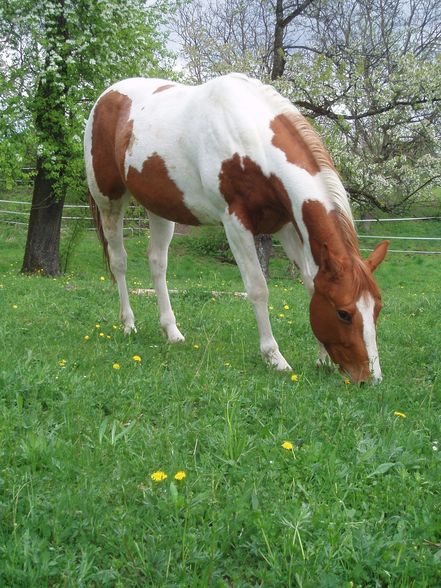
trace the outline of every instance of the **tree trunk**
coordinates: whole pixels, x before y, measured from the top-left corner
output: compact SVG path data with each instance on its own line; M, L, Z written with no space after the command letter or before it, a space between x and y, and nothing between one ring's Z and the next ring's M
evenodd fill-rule
M37 174L35 178L26 245L22 269L22 273L31 273L40 272L44 275L55 276L60 274L59 252L61 219L64 202L64 198L56 198L54 193L53 180L47 178L40 159L37 162Z
M254 237L255 242L256 250L260 265L266 280L268 281L269 277L269 261L271 256L272 250L272 236L267 234L261 234Z

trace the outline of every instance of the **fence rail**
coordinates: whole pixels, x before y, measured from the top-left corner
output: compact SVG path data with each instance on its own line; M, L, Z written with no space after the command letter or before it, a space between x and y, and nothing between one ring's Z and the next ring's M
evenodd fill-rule
M31 202L21 201L16 201L0 199L0 223L12 225L27 226L28 222L23 222L16 218L29 217L30 210L9 210L4 208L5 205L22 206L30 207ZM441 237L425 236L401 236L391 235L387 236L366 234L358 234L359 239L369 239L399 241L436 242L441 241ZM441 216L419 216L417 217L385 218L361 219L355 219L356 224L369 223L400 222L425 221L441 221ZM129 214L125 216L123 229L134 232L136 230L145 230L148 226L148 216L130 216L130 210L136 210L135 206L132 205L128 207ZM440 255L441 251L433 250L428 251L422 250L394 249L388 249L392 253L400 253ZM62 221L84 221L92 224L93 218L85 214L76 216L68 214L62 216ZM88 210L90 206L79 204L67 204L63 207L69 211L80 210ZM368 248L362 248L361 251L372 251ZM8 218L15 215L15 219ZM93 226L88 228L93 231ZM7 218L1 218L3 214Z

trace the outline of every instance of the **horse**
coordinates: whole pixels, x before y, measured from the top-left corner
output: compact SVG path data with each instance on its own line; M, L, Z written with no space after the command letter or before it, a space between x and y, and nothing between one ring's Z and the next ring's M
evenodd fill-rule
M256 316L262 356L275 370L291 370L273 335L268 312L268 287L257 258L254 235L271 233L280 241L289 259L297 265L310 296L310 324L319 344L318 366L334 362L353 382L380 381L382 377L376 338L376 325L381 306L381 295L372 273L385 258L389 242L381 241L365 261L361 258L348 197L329 154L312 126L291 102L272 87L241 74L229 74L195 86L153 78L130 78L112 85L98 98L87 121L84 140L85 163L91 207L111 272L118 287L120 302L120 317L126 334L136 330L125 277L128 258L123 243L123 222L124 212L132 196L147 209L150 232L148 258L158 302L161 326L169 342L184 341L171 306L166 281L168 250L176 222L189 225L222 224Z

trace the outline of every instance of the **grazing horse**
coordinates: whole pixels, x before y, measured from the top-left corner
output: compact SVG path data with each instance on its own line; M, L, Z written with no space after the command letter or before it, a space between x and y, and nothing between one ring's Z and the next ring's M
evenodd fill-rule
M348 198L329 155L314 130L294 106L271 87L240 74L230 74L197 86L188 86L158 79L130 78L113 85L100 96L89 117L85 133L85 158L91 205L110 268L119 289L121 319L126 333L135 330L134 317L129 301L125 277L127 256L123 243L123 214L132 195L148 210L150 231L148 255L159 307L161 326L170 342L184 341L171 307L166 281L167 256L175 222L193 225L222 223L256 315L260 339L260 349L267 362L279 371L292 369L281 354L272 332L268 311L268 288L257 258L253 236L262 233L274 234L280 241L289 259L298 266L310 296L310 323L320 346L319 365L331 358L353 381L382 380L376 340L376 322L381 306L380 294L372 273L385 257L389 242L381 242L366 261L361 259Z

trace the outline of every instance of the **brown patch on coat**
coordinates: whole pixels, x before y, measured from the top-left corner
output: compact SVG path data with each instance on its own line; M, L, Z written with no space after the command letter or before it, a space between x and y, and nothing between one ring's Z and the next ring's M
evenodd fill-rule
M200 225L199 221L185 205L182 192L170 177L165 162L159 155L155 153L149 157L144 163L141 172L130 166L127 175L127 186L129 190L138 201L148 210L166 219L176 222L189 225Z
M125 154L132 139L133 121L129 120L131 102L130 98L116 91L110 91L99 100L94 111L92 130L92 162L95 178L100 192L112 200L118 200L126 190L124 180L124 162Z
M310 245L315 263L320 267L321 259L321 248L324 243L331 243L333 250L343 257L346 253L340 227L337 213L335 210L328 212L322 202L315 200L306 200L302 206L302 217L308 231Z
M293 215L291 203L286 190L281 180L275 175L266 176L258 164L247 156L243 157L236 153L232 158L223 162L219 174L220 190L229 206L229 212L236 215L245 227L255 235L260 234L273 234L278 231L288 222L293 223L301 240L303 239Z
M154 94L159 93L168 89L173 88L176 86L173 84L166 84L157 88L153 93Z
M300 114L295 113L293 114L281 114L275 117L270 123L270 127L274 134L272 140L272 144L277 148L282 150L285 154L287 161L305 170L312 175L316 174L324 167L335 169L332 161L320 138L308 121Z

